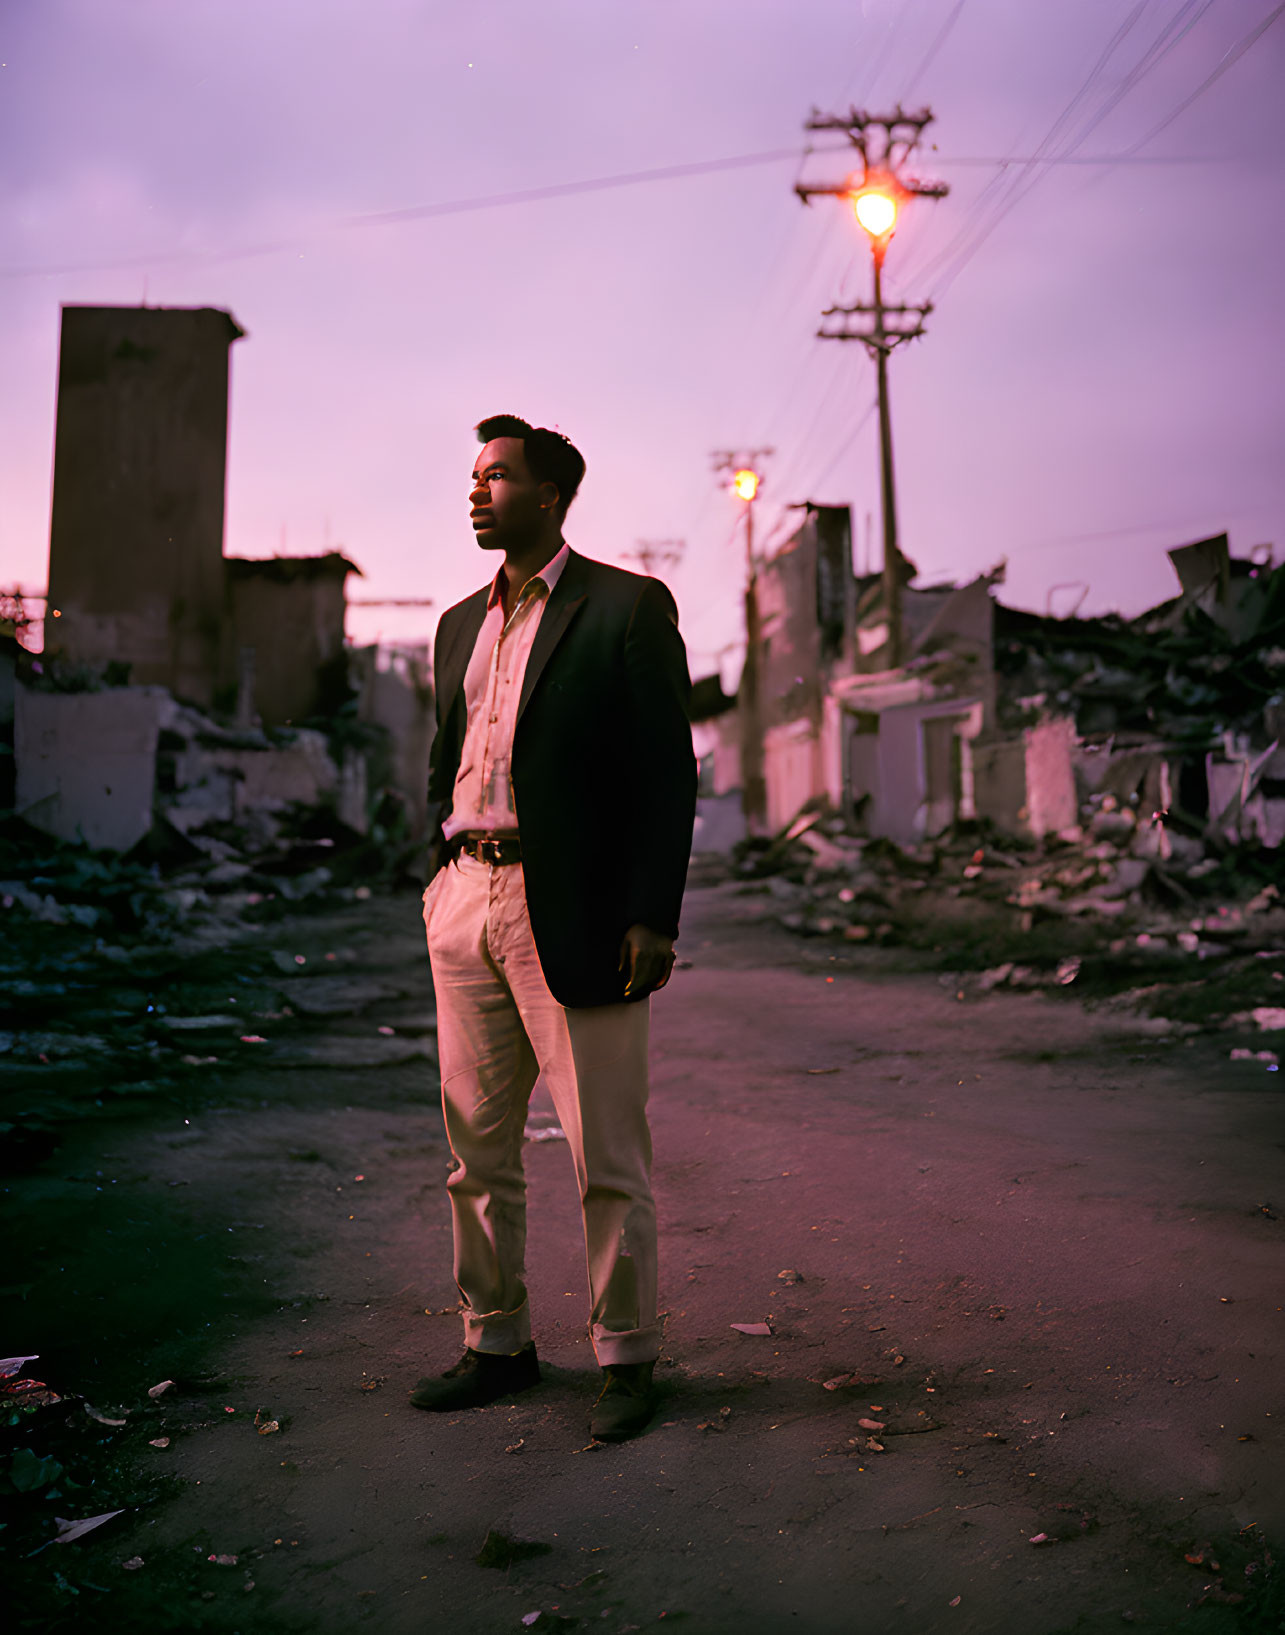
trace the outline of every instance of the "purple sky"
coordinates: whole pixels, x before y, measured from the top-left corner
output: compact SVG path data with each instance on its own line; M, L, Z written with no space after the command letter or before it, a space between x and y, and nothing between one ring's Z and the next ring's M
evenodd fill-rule
M250 334L234 348L226 549L235 554L309 553L340 543L366 571L357 595L434 597L440 610L489 577L466 520L473 422L501 410L560 427L584 450L590 470L566 533L588 555L623 562L638 539L685 538L686 562L670 575L698 674L738 635L741 551L730 539L737 508L711 476L709 451L739 444L775 446L757 519L764 538L791 500L849 501L879 534L872 368L860 347L813 340L822 305L866 293L870 255L850 215L835 201L798 204L793 160L470 212L353 225L359 216L737 155L802 149L809 108L929 102L937 116L918 170L950 181L951 197L908 212L887 257L892 299L938 300L927 335L893 360L892 387L903 544L928 582L1010 561L1005 600L1043 609L1052 585L1087 580L1086 610L1137 610L1174 588L1163 548L1227 527L1235 552L1285 537L1282 135L1285 131L1285 16L1233 62L1230 57L1277 5L1269 0L540 0L343 0L16 0L0 12L0 273L0 578L40 587L45 577L60 302L228 307ZM1008 167L957 162L1006 157L1124 155L1227 61L1224 74L1137 153L1200 162ZM352 611L358 638L427 635L437 610ZM962 266L950 246L1014 193L1014 205ZM814 153L808 178L842 175L844 155Z

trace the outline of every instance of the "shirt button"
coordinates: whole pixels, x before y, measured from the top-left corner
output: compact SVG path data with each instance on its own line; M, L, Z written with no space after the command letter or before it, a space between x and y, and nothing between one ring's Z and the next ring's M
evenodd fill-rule
M498 721L498 716L494 714L490 716L490 722L494 723Z

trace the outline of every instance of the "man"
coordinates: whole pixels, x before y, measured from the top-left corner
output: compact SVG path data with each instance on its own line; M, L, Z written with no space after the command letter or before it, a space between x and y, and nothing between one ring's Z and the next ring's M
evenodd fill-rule
M562 523L583 477L584 459L565 437L512 416L495 416L476 427L482 447L472 475L472 526L481 549L504 554L493 582L442 615L435 648L437 727L428 778L433 867L423 909L436 994L443 1108L456 1165L447 1183L453 1216L455 1277L464 1302L465 1356L442 1376L422 1380L410 1396L414 1407L455 1412L507 1397L539 1381L524 1274L525 1204L522 1146L528 1099L541 1073L569 1142L581 1196L591 1302L590 1333L604 1381L589 1427L598 1440L623 1440L643 1430L655 1411L652 1374L658 1351L656 1222L649 1182L651 1147L646 1115L649 996L669 979L694 822L696 771L687 716L690 682L673 597L660 582L581 557L562 540Z

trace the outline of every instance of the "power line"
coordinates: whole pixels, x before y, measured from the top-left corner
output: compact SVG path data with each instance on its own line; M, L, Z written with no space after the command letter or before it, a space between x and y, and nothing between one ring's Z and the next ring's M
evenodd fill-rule
M1124 528L1083 533L1027 542L1013 547L1008 554L1014 555L1027 551L1060 548L1066 548L1072 545L1090 545L1163 533L1171 536L1188 537L1203 530L1191 526L1185 521L1177 523L1156 523Z
M924 56L903 89L899 100L904 102L910 99L919 81L935 59L948 38L965 6L967 0L957 0Z
M1022 173L1013 178L1003 175L995 179L995 191L1000 195L990 211L991 226L987 226L987 216L974 208L971 216L937 256L918 272L922 276L940 267L949 267L952 257L974 252L1022 194L1022 185L1058 138L1059 134L1100 78L1111 58L1145 11L1151 0L1139 0L1132 11L1115 30L1079 87L1055 119L1029 160L1024 161Z
M329 231L401 224L667 180L679 179L801 158L800 149L792 148L551 185L544 187L396 209L353 217L331 224ZM105 260L0 268L0 280L171 267L193 267L298 252L302 246L316 245L319 233L220 249L153 251ZM998 168L999 172L1012 165L1073 163L1087 165L1139 164L1144 165L1223 163L1229 159L1200 156L1137 156L1127 153L1079 158L963 157L940 161L944 164ZM807 147L801 153L842 151L837 146Z
M679 179L801 158L798 146L585 179L499 194L484 195L352 216L332 224L332 228L349 229L395 225L649 183ZM155 252L97 262L0 269L0 277L14 278L178 265L202 265L224 260L251 258L297 250L303 245L315 242L316 235L261 243L222 251Z
M877 405L877 398L872 397L851 428L846 430L832 458L826 466L823 472L807 486L818 491L830 478L844 457L852 454L856 440L876 411Z
M678 179L800 158L799 149L795 147L706 161L697 161L662 167L467 199L406 207L385 211L365 213L348 219L344 225L359 227L385 225L526 203L665 180Z
M861 84L860 101L872 94L884 69L905 19L908 8L904 3L897 11L873 57L872 63L868 64L866 72L859 68L849 79L848 86L838 100L839 105L848 100L857 84Z
M1167 22L1116 87L1103 100L1074 135L1069 135L1055 157L1065 162L1138 83L1152 72L1207 12L1215 0L1187 0ZM1010 189L969 237L967 227L955 237L953 253L950 245L928 265L943 269L933 291L934 297L944 293L1003 220L1043 178L1049 158L1037 157L1014 181ZM1142 14L1149 0L1142 0L1116 32L1079 90L1062 112L1036 151L1040 155L1101 73L1109 60Z
M1135 157L1132 148L1123 153L1084 156L1071 154L1063 156L1012 156L946 157L933 154L934 167L1005 167L1018 164L1027 165L1113 166L1122 164L1143 165L1149 164L1162 165L1217 164L1237 162L1236 155L1172 155L1152 157Z
M1169 126L1234 65L1285 12L1285 3L1276 6L1263 21L1226 54L1216 69L1168 115L1126 151L1131 156Z

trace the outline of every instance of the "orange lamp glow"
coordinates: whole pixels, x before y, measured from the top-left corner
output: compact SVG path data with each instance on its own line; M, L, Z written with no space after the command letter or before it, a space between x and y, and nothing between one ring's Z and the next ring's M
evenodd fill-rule
M755 498L760 479L756 472L748 468L743 468L734 473L732 481L732 488L737 497L748 502Z
M856 194L853 199L853 206L858 223L872 238L879 239L888 237L895 227L898 209L895 199L885 192L875 189L867 189Z

